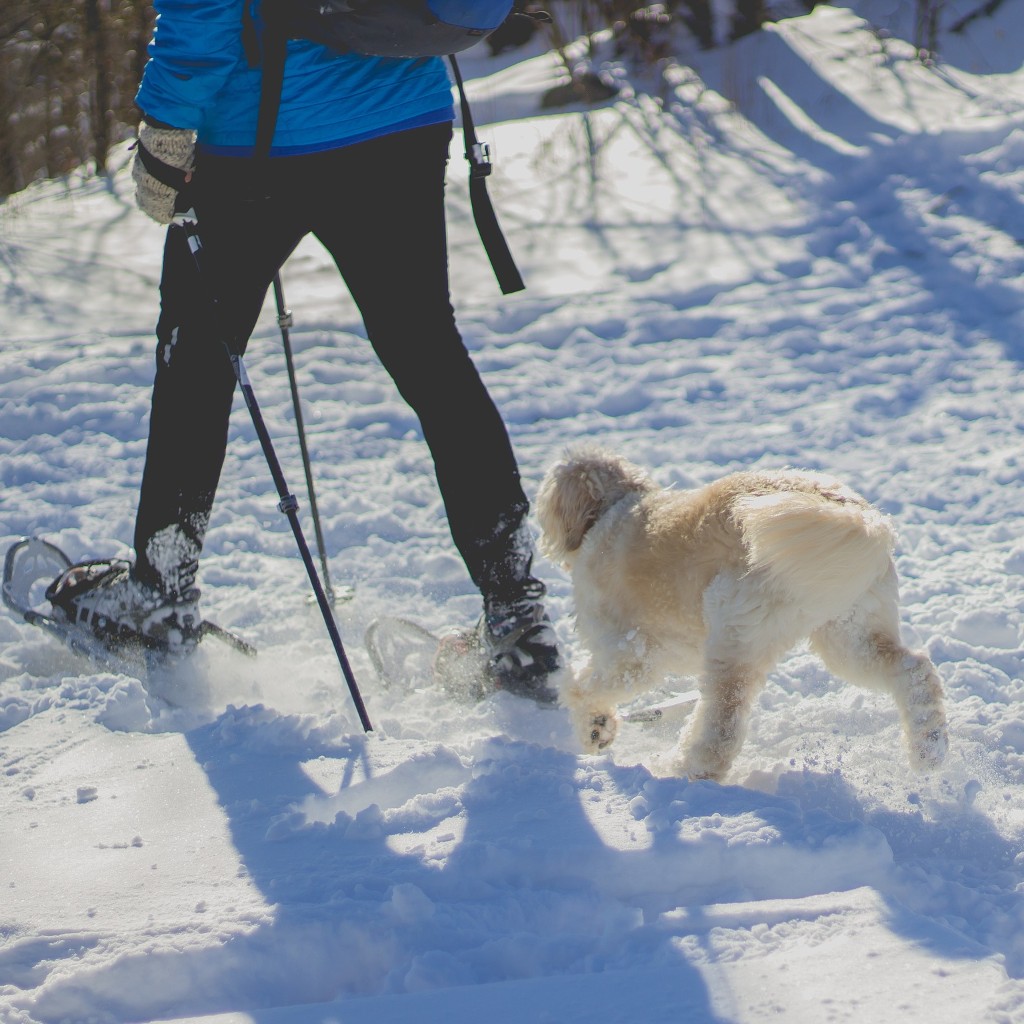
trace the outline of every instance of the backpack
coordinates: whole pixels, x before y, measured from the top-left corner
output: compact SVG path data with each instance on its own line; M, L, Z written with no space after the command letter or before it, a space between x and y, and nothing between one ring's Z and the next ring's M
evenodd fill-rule
M502 24L512 11L513 0L284 0L284 9L271 17L280 17L288 38L308 39L339 51L390 57L412 57L445 56L463 51L478 42ZM264 4L277 4L281 0L264 0Z
M459 94L466 158L470 165L469 186L473 217L503 294L522 290L525 286L499 226L485 185L492 168L487 144L478 142L461 75L454 55L481 41L512 15L514 0L261 0L265 29L261 46L257 43L250 0L245 0L243 20L243 41L250 65L262 64L263 78L254 159L261 160L269 155L279 107L288 39L307 39L341 53L358 53L373 56L415 58L447 55ZM550 21L546 14L524 16Z

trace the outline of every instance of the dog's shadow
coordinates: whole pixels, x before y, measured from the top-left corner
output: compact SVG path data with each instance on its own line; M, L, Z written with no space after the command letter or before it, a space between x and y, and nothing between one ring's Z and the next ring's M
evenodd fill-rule
M971 779L957 792L952 784L943 784L943 800L926 800L914 789L907 792L907 810L900 810L867 801L839 771L790 770L776 779L775 795L794 801L806 812L823 812L842 822L854 822L876 829L883 835L893 854L895 892L883 892L893 910L888 923L893 932L928 945L921 932L921 916L938 920L973 942L1004 956L1006 971L1013 977L1024 977L1024 948L1018 939L1024 907L1024 894L1021 890L1020 845L1003 835L990 817L973 805L982 784ZM902 908L917 912L908 915Z

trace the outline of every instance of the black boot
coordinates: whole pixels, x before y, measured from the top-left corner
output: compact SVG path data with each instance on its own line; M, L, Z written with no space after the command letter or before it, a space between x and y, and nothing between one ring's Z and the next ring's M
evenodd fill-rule
M487 671L496 688L530 698L540 703L556 703L558 695L553 685L554 678L564 667L554 630L542 602L546 587L538 580L528 576L519 592L485 596L484 602L485 610L477 628L480 645L487 658Z

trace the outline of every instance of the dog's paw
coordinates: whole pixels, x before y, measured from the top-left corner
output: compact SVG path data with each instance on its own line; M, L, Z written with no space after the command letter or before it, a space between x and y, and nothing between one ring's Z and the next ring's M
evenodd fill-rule
M730 764L713 752L704 751L697 749L690 749L675 758L672 764L674 774L693 781L712 781L719 782L729 770Z
M908 739L911 767L916 772L922 774L935 770L943 763L948 752L949 738L944 716L936 712L931 718L940 718L940 722L929 722L922 728L915 729L914 733Z
M617 733L618 725L618 720L614 712L597 712L584 716L579 723L580 738L584 749L587 753L597 753L608 747L613 741Z

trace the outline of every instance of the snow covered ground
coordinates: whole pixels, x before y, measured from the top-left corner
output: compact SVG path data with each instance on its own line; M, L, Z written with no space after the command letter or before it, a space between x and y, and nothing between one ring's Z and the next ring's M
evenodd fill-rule
M539 115L538 95L558 78L553 59L467 58L476 113L498 157L492 193L530 290L500 298L468 217L461 157L453 158L450 193L453 280L461 327L510 426L529 490L569 440L596 438L625 452L667 486L688 487L742 467L797 466L835 471L890 513L899 529L905 636L928 649L948 688L953 747L944 769L922 779L909 773L890 703L834 681L807 651L795 650L761 695L747 743L726 786L670 778L662 760L682 722L624 726L609 756L581 757L564 716L502 695L465 708L428 689L383 688L360 642L376 616L409 615L431 628L475 619L478 600L451 546L418 427L371 356L355 311L323 253L310 242L284 268L285 289L298 320L293 339L333 576L357 589L338 619L376 730L362 735L245 410L240 405L201 576L206 614L260 646L256 663L209 646L156 696L132 676L98 671L6 614L0 619L0 1019L5 1024L183 1019L227 1022L679 1022L1024 1022L1024 595L1024 394L1019 384L1024 353L1024 80L1020 0L944 40L940 64L917 62L891 1L846 9L823 8L641 83L622 73L623 95L603 108ZM124 167L108 182L84 178L36 186L0 205L0 544L37 532L79 558L127 554L146 433L161 232L134 210ZM302 495L302 474L274 313L269 303L246 362L294 491ZM562 640L576 654L568 579L555 566L542 564Z

